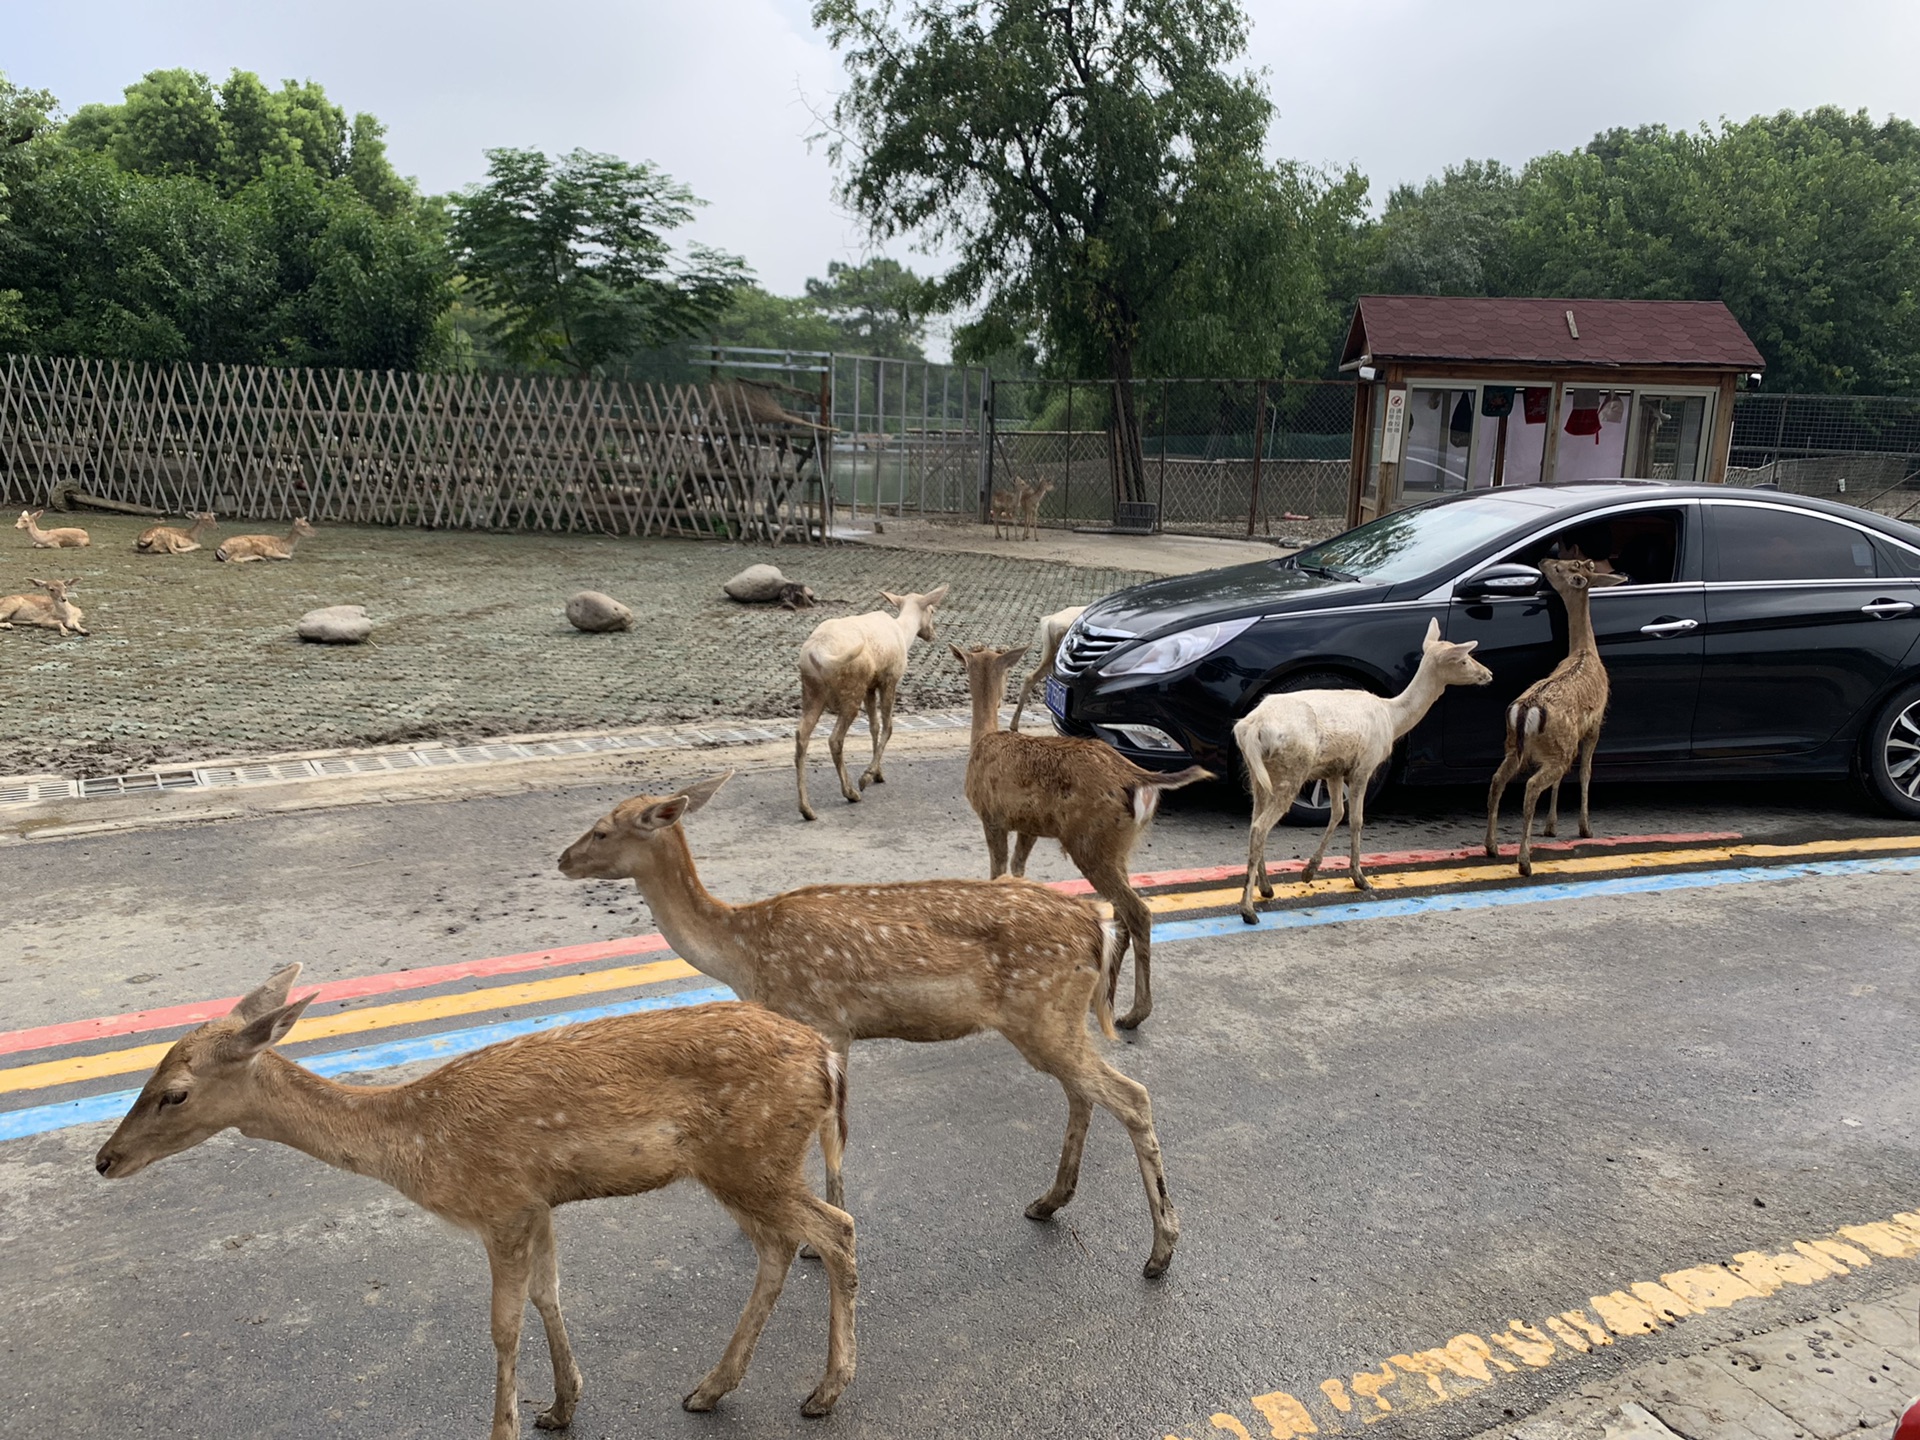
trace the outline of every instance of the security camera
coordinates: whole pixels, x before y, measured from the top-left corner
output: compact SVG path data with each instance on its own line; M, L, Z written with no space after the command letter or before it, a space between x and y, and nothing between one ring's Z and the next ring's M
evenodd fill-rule
M1365 382L1370 382L1376 379L1378 374L1377 368L1371 365L1362 365L1357 372L1360 379Z

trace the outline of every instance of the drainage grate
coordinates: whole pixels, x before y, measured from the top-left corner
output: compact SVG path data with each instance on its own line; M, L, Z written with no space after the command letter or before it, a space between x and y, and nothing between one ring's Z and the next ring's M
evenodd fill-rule
M681 727L623 733L451 746L428 745L403 750L149 770L126 775L72 779L57 777L18 777L0 780L0 807L109 796L156 795L170 790L221 788L352 775L584 755L760 743L793 738L797 726L793 720L775 720L755 724L706 727ZM957 710L895 716L897 731L965 730L972 724L970 711ZM864 719L854 725L853 734L866 734Z

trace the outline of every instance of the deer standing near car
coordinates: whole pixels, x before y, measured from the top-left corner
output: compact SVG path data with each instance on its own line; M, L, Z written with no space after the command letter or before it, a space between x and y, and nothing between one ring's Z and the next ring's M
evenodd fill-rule
M725 1003L608 1018L529 1034L458 1058L407 1085L345 1085L322 1077L275 1052L314 996L289 999L301 967L293 963L169 1049L96 1159L99 1174L119 1180L230 1128L298 1149L330 1165L380 1180L486 1245L492 1277L491 1327L497 1362L491 1440L513 1440L520 1432L516 1365L525 1305L530 1297L545 1328L555 1380L555 1400L534 1422L545 1430L568 1427L583 1387L560 1307L552 1209L570 1201L642 1194L692 1177L727 1209L757 1249L760 1264L751 1296L722 1358L683 1403L687 1410L708 1411L740 1381L800 1244L811 1243L826 1265L831 1297L827 1371L802 1408L809 1417L827 1414L855 1372L855 1231L850 1217L810 1194L804 1160L816 1133L836 1158L844 1120L843 1061L816 1032L757 1006Z
M1136 1028L1151 1012L1151 912L1130 882L1130 857L1155 816L1162 792L1212 778L1211 772L1197 765L1168 775L1144 770L1098 740L1073 737L1024 735L998 730L998 712L1009 672L1026 651L949 645L967 674L973 709L971 743L964 784L966 799L982 823L993 879L1007 873L1023 878L1032 846L1040 838L1054 838L1098 894L1108 901L1124 930L1121 952L1131 946L1134 962L1134 998L1130 1010L1116 1022L1121 1028Z
M1591 838L1589 791L1593 760L1609 700L1609 681L1594 640L1590 611L1590 590L1627 583L1628 575L1598 570L1590 559L1542 560L1540 572L1564 602L1568 618L1569 651L1548 676L1526 689L1506 711L1505 755L1490 784L1485 854L1497 858L1497 818L1505 787L1523 768L1532 767L1524 792L1518 871L1521 876L1531 876L1531 836L1537 800L1543 791L1550 792L1550 807L1545 834L1556 836L1559 785L1577 757L1580 767L1580 838Z
M202 548L198 538L204 530L217 526L214 512L192 512L189 517L195 523L188 529L163 524L150 527L139 535L133 547L138 553L179 555L193 552Z
M1087 607L1074 606L1040 617L1030 649L1039 659L1025 679L1017 698L1008 728L1012 732L1019 733L1022 714L1035 689L1052 669L1060 646L1067 632Z
M46 511L42 509L35 511L23 510L15 524L15 529L26 530L33 548L84 548L90 546L90 537L87 531L78 527L65 527L43 530L35 523Z
M1025 1210L1028 1218L1045 1221L1074 1197L1088 1125L1095 1105L1106 1109L1129 1131L1147 1197L1155 1238L1143 1273L1152 1278L1167 1269L1178 1234L1147 1090L1101 1059L1087 1030L1088 1013L1113 1037L1109 993L1119 945L1090 903L1026 881L930 880L872 885L818 885L735 906L708 893L697 874L681 820L704 806L729 777L731 771L665 796L638 796L621 803L564 852L558 866L570 879L632 879L674 952L734 992L820 1031L843 1057L855 1040L886 1038L932 1043L997 1029L1035 1069L1056 1078L1068 1096L1068 1125L1053 1186ZM840 1154L822 1134L828 1201L838 1206L843 1195Z
M1312 882L1344 813L1349 823L1351 881L1357 889L1373 889L1361 862L1365 794L1374 773L1390 761L1395 743L1421 721L1448 686L1489 684L1492 674L1470 655L1478 643L1442 640L1437 619L1430 619L1416 672L1403 692L1389 699L1361 690L1305 690L1269 695L1232 727L1253 794L1247 873L1239 913L1246 924L1258 923L1253 901L1256 882L1263 900L1273 896L1263 857L1266 839L1305 783L1322 778L1328 783L1330 812L1327 826L1301 877Z
M216 549L216 559L223 562L240 563L268 560L291 560L298 540L314 536L317 532L306 517L295 517L285 537L265 534L251 534L232 537Z
M802 712L795 738L795 764L799 811L807 821L817 819L807 792L806 765L811 737L822 715L831 709L837 719L829 738L829 749L845 800L857 804L868 785L884 783L883 761L892 733L894 707L914 639L934 640L933 614L950 590L944 585L926 594L881 592L883 600L897 608L897 616L880 611L822 621L803 644L799 664ZM864 705L869 725L873 756L856 789L848 777L843 754L846 737Z

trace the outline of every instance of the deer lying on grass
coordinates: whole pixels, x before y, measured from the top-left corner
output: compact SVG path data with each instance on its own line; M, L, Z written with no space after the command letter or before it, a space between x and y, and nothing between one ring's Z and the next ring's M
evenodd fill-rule
M1019 732L1022 713L1035 688L1051 670L1066 632L1087 607L1075 606L1041 617L1037 625L1031 649L1039 658L1034 668L1027 676L1018 695L1009 726L1011 732Z
M1253 793L1247 874L1239 912L1245 923L1256 923L1253 898L1256 880L1263 900L1274 895L1263 860L1267 834L1292 805L1301 785L1319 778L1329 782L1330 821L1301 877L1311 882L1345 813L1349 820L1351 882L1362 891L1374 888L1361 863L1365 794L1373 774L1389 761L1395 743L1417 725L1448 686L1489 684L1492 674L1470 655L1478 642L1451 643L1441 639L1438 621L1430 619L1418 668L1405 690L1389 699L1361 690L1306 690L1267 696L1232 728Z
M214 512L190 512L194 524L188 529L163 524L153 526L142 532L135 541L134 550L139 553L179 555L196 551L201 548L198 538L203 531L216 526L216 518Z
M716 898L701 885L680 821L712 799L731 771L664 797L638 796L620 804L562 854L558 868L570 879L632 879L677 954L739 995L818 1029L842 1057L856 1039L950 1040L990 1029L1003 1034L1032 1067L1056 1078L1068 1095L1068 1124L1054 1184L1024 1212L1030 1219L1046 1220L1074 1197L1087 1127L1095 1104L1114 1114L1130 1134L1147 1195L1155 1238L1143 1273L1152 1278L1167 1269L1178 1234L1147 1090L1102 1060L1086 1029L1090 1009L1106 1035L1113 1037L1109 992L1118 946L1089 903L1025 881L936 880L886 884L812 886L735 907ZM822 1133L828 1200L838 1206L844 1194L839 1150Z
M1556 835L1559 785L1577 755L1580 765L1580 838L1590 838L1589 793L1592 764L1609 699L1609 681L1594 641L1590 615L1590 590L1626 583L1628 575L1596 570L1591 559L1541 561L1540 570L1565 603L1569 625L1569 653L1549 675L1524 691L1507 710L1505 756L1492 779L1489 795L1486 855L1497 858L1497 821L1504 788L1524 767L1534 767L1525 787L1517 869L1522 877L1531 875L1531 834L1537 800L1543 791L1551 792L1546 835Z
M1037 540L1038 532L1037 519L1040 502L1054 489L1054 481L1047 480L1034 485L1022 485L1018 499L1019 521L1019 538Z
M844 799L857 804L867 785L884 783L883 758L892 733L894 706L914 638L933 641L933 613L950 589L945 584L926 594L881 594L899 612L896 616L880 611L822 621L803 644L799 665L802 711L794 745L799 811L809 822L817 818L807 793L806 764L811 737L823 713L831 710L837 718L828 743ZM843 756L845 738L864 705L869 724L873 755L855 790L848 776Z
M1213 777L1199 765L1168 775L1144 770L1099 741L1074 737L1019 735L998 729L998 711L1009 671L1026 651L974 646L969 652L948 646L966 671L973 707L971 747L965 777L965 796L984 827L992 878L1008 873L1021 878L1036 839L1053 838L1099 894L1109 902L1124 929L1120 952L1132 945L1135 981L1133 1006L1116 1024L1135 1029L1152 1009L1150 969L1151 912L1130 883L1130 857L1155 815L1161 793ZM1011 863L1008 856L1008 834L1014 835ZM1115 957L1111 973L1117 981L1119 957Z
M837 1155L845 1116L842 1060L815 1032L756 1006L727 1003L610 1018L533 1033L464 1056L407 1085L349 1086L323 1078L274 1052L313 997L288 1002L300 966L294 963L170 1048L95 1161L100 1175L119 1180L229 1128L296 1148L335 1167L380 1179L440 1218L482 1238L492 1272L492 1330L497 1362L491 1440L519 1435L516 1364L525 1303L530 1296L543 1321L555 1376L555 1400L534 1422L543 1429L566 1428L583 1388L561 1313L551 1210L569 1201L641 1194L690 1176L704 1186L738 1222L760 1255L755 1287L721 1359L683 1403L687 1410L707 1411L739 1383L800 1243L809 1242L826 1263L831 1299L827 1371L802 1413L826 1415L855 1372L855 1232L850 1217L809 1193L803 1163L814 1133Z
M0 597L0 629L12 629L16 623L41 628L56 629L63 638L71 633L86 636L91 633L83 626L84 612L68 598L78 585L78 579L44 581L30 578L28 582L46 591L46 595L18 594Z
M22 510L14 528L27 531L33 548L84 548L90 546L90 537L87 531L78 527L65 527L43 530L36 523L39 517L46 513L44 509L35 511Z
M312 537L317 533L306 517L295 517L286 536L255 534L235 536L223 543L216 551L216 559L223 562L242 563L265 560L291 560L297 542L302 538Z

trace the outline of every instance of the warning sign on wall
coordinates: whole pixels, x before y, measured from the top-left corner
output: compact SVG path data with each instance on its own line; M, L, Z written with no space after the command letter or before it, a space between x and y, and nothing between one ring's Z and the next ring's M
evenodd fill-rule
M1380 459L1381 463L1399 463L1407 410L1408 391L1404 389L1387 391L1385 399L1385 407Z

